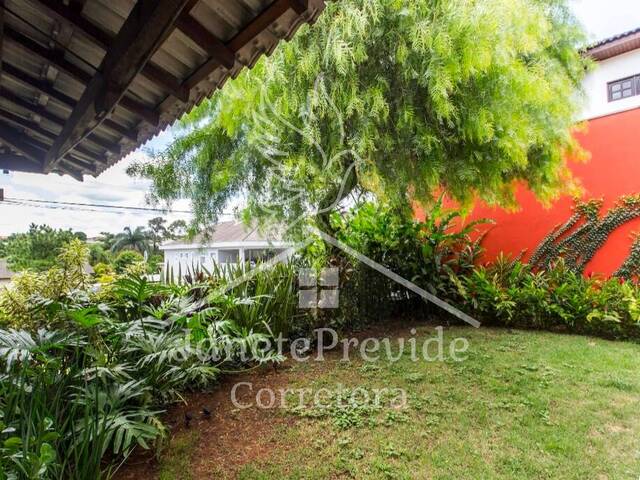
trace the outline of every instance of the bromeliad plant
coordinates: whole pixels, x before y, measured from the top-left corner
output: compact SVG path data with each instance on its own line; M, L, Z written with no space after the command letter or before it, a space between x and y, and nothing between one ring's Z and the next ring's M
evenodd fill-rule
M585 277L575 272L560 258L547 269L538 271L535 267L501 256L492 264L474 269L469 275L450 277L458 292L449 298L474 315L484 323L523 328L547 329L594 335L610 338L640 339L640 286L632 282L616 278Z

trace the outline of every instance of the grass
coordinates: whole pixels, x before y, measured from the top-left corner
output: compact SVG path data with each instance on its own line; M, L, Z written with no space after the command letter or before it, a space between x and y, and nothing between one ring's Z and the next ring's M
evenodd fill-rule
M403 388L407 391L408 407L399 409L386 405L380 409L363 408L316 410L285 410L280 414L296 421L280 422L274 435L278 439L268 455L250 461L229 477L247 480L352 478L363 479L530 479L549 478L578 479L637 479L640 475L640 416L638 412L640 393L640 345L549 333L464 328L453 328L445 330L445 340L464 336L469 342L467 360L460 362L412 362L407 354L395 363L384 361L368 363L358 359L346 364L335 358L322 363L297 363L286 374L291 376L291 387L335 389L338 384L351 388ZM162 472L181 472L180 477L162 476L163 480L185 477L184 455L173 454L163 457ZM433 328L418 328L418 337L426 338L433 335ZM409 333L395 331L397 335L409 337ZM225 477L222 471L215 478Z
M191 480L190 468L192 449L194 444L198 442L200 437L196 431L189 431L171 439L170 443L167 448L160 467L159 476L159 480L171 480L176 479Z

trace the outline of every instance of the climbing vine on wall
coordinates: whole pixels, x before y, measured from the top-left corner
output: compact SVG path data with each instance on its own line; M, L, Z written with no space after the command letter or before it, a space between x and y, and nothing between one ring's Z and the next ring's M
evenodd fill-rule
M616 277L628 279L640 279L640 234L635 233L630 254L621 266L614 274Z
M541 269L548 269L556 259L562 257L569 268L576 273L583 273L585 267L595 254L605 243L613 231L632 220L640 217L640 194L621 197L612 208L608 210L604 216L599 215L603 204L603 199L596 199L583 202L577 200L574 210L574 214L563 224L557 226L545 237L531 257L530 263L535 267ZM640 268L640 237L636 237L633 243L629 257L615 274L622 278L631 278L638 275Z

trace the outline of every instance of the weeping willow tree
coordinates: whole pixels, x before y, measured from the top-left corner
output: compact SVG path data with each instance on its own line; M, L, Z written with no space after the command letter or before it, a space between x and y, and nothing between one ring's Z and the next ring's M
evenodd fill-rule
M230 200L241 197L246 203L245 215L290 223L310 212L323 227L331 211L349 196L365 194L401 207L430 202L440 190L464 204L478 198L503 205L513 205L515 182L524 182L541 198L548 199L572 183L565 162L567 154L578 155L580 151L570 132L580 105L579 85L588 65L579 53L584 37L565 0L346 0L330 3L313 27L303 27L290 43L280 45L274 54L246 71L182 119L175 141L163 152L155 153L151 161L135 164L129 173L152 179L151 199L162 201L190 198L199 224L214 222Z

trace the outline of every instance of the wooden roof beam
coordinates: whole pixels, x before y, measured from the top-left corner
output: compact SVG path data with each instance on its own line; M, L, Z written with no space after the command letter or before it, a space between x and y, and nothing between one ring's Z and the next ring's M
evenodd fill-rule
M118 123L110 119L106 119L102 122L102 126L112 131L121 135L129 140L133 142L137 142L138 138L137 134L137 130L125 127Z
M160 118L159 113L153 110L149 109L140 103L124 95L119 102L119 106L137 115L156 128L159 124Z
M58 0L32 0L33 3L45 9L51 15L55 17L60 21L66 23L102 48L108 50L113 42L114 36L111 32L107 31L96 25L86 18L77 10L71 7L66 6ZM187 89L181 85L180 80L172 74L160 67L149 63L142 69L141 74L154 83L166 89L175 97L184 102L188 101L189 93Z
M55 139L55 134L43 128L35 122L27 120L22 117L0 107L0 117L12 123L20 126L33 133L36 133L42 136L51 140Z
M3 69L3 51L4 29L5 13L4 6L5 0L0 0L0 78L1 80Z
M177 19L189 0L138 0L104 57L98 72L91 80L70 116L60 134L45 157L45 172L50 172L65 154L95 130L117 105L133 80L171 32Z
M235 54L222 42L213 34L203 26L193 17L188 13L180 16L176 24L177 28L201 48L205 50L209 56L213 58L227 69L232 69L235 64Z
M76 100L55 89L46 82L38 79L6 62L4 64L5 69L4 73L18 80L27 85L48 95L62 104L72 110L76 104ZM107 118L103 123L104 127L134 142L137 142L137 135L135 131L129 128L123 126Z
M19 126L32 133L37 134L52 141L53 142L57 136L56 134L44 128L37 123L19 116L0 107L0 117L14 124ZM74 150L88 157L93 158L97 154L81 146L79 144ZM117 151L112 152L115 154L119 154L120 152L118 147Z
M34 163L40 166L40 171L42 171L44 163L43 159L45 151L41 151L25 142L19 132L3 123L0 129L0 141L15 151L21 154Z
M19 47L39 57L42 61L51 65L75 79L85 85L93 76L81 68L65 59L62 55L44 46L9 26L5 27L5 37L10 40Z
M65 124L66 120L50 112L43 107L33 104L26 100L5 89L0 89L0 97L4 98L14 104L26 110L35 115L37 115L61 127ZM87 137L87 139L98 146L115 154L119 155L121 151L119 144L113 144L104 140L93 133Z
M79 67L65 59L58 53L43 46L19 32L7 27L7 37L20 47L27 50L39 57L44 62L52 65L73 78L85 87L92 79L91 75ZM159 118L157 112L128 97L123 97L121 106L154 126L158 126Z
M49 96L67 107L73 108L76 102L73 98L57 90L47 82L39 79L24 71L10 64L5 62L4 67L4 71L5 75L9 76L21 82L26 85L35 89Z
M52 113L45 108L28 101L5 88L0 88L0 97L5 99L14 104L30 112L35 115L37 115L57 124L64 123L64 120Z
M95 159L86 160L79 156L76 152L72 153L70 152L61 160L74 166L70 169L63 169L61 163L57 168L65 171L63 172L73 176L78 180L82 182L82 171L93 172ZM43 157L49 147L49 145L38 140L32 137L22 137L24 138L23 142L42 152Z
M298 15L301 15L307 11L308 7L308 0L289 0L290 6Z
M109 45L113 37L111 33L102 29L94 24L81 14L81 11L72 7L64 5L60 0L31 0L31 3L47 12L51 16L55 18L59 21L68 24L98 45L106 49Z
M307 10L307 4L306 0L276 0L268 7L250 22L246 27L227 43L227 47L234 52L238 51L266 29L290 8L300 14Z
M0 169L4 169L14 171L18 171L30 173L42 173L42 164L36 163L24 156L12 153L0 154ZM1 139L0 143L2 143Z
M276 0L260 13L228 42L225 44L225 48L235 54L260 34L285 13L292 8L296 13L300 14L307 10L307 0ZM221 64L217 59L212 57L192 73L185 83L190 89L208 76L211 72Z

